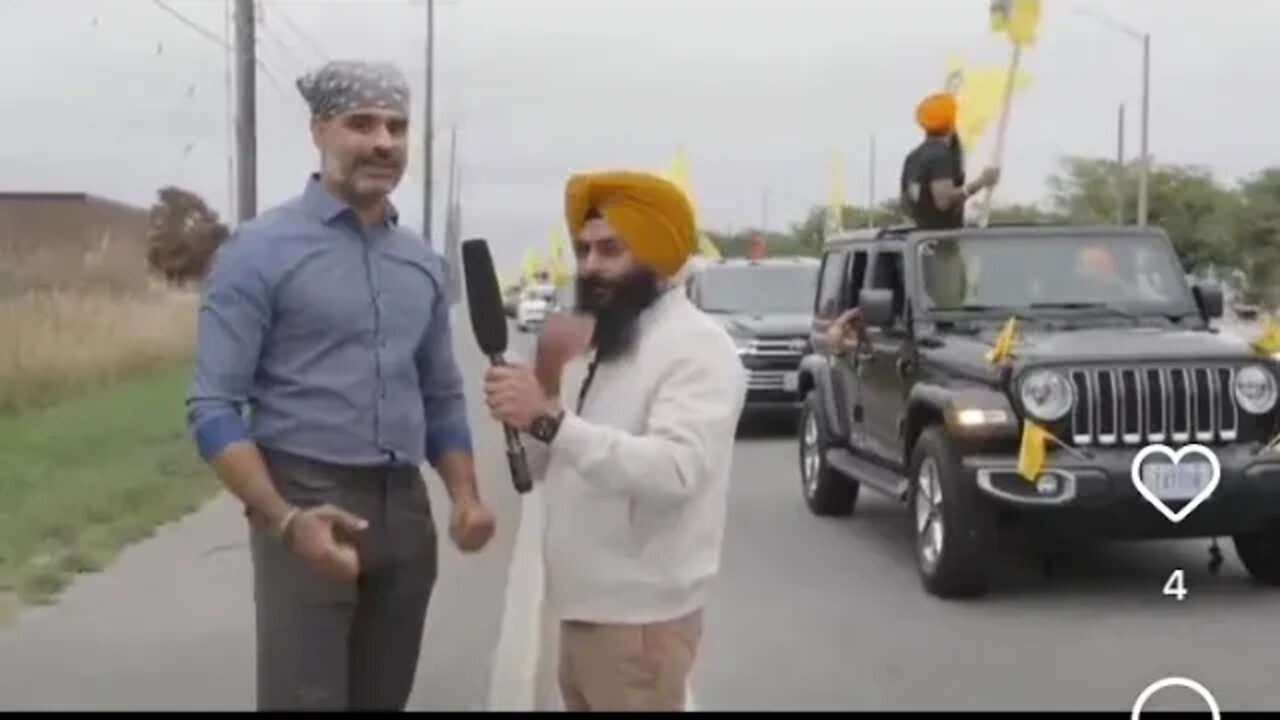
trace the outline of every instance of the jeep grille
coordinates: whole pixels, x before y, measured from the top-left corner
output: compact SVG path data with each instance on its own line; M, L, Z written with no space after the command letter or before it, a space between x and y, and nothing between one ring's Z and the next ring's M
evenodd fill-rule
M1142 367L1073 369L1070 374L1076 393L1076 403L1070 415L1072 442L1077 445L1143 445L1151 443L1213 443L1234 441L1240 432L1240 416L1232 390L1235 368L1222 366L1166 367Z

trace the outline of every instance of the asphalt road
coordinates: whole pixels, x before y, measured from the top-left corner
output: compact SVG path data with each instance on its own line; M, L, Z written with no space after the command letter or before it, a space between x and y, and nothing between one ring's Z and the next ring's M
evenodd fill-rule
M1252 588L1228 545L1224 543L1225 566L1216 578L1208 573L1206 542L1190 542L1080 549L1062 560L1053 578L1042 577L1038 564L1013 555L988 599L952 604L925 596L915 573L906 511L867 491L852 519L830 520L810 516L801 501L794 435L786 423L743 436L737 446L722 579L714 593L695 683L699 709L780 710L948 709L1003 710L1129 710L1143 688L1166 676L1181 675L1203 683L1225 711L1280 707L1275 675L1280 649L1274 637L1280 594ZM80 579L53 608L29 611L14 628L0 629L0 709L70 710L251 709L253 654L249 571L241 521L233 504L222 499L127 552L107 571ZM463 558L445 540L441 546L441 580L433 600L411 710L462 710L484 708L505 608L525 591L511 562L521 503L510 488L500 435L480 407L479 374L486 364L476 351L464 313L458 313L457 342L472 400L484 491L499 515L499 536L486 554ZM1204 709L1202 700L1175 687L1154 698L1147 707ZM1190 595L1181 603L1160 593L1173 569L1184 568ZM436 479L430 476L438 527L445 526L447 503ZM515 336L515 355L527 352L528 339Z
M0 710L251 710L254 705L254 656L250 567L242 515L225 494L198 512L160 530L152 538L129 549L106 571L79 578L53 607L27 610L14 627L0 628ZM447 539L448 501L437 475L427 475L440 544L440 575L429 611L411 710L473 710L484 709L521 505L509 482L500 431L487 418L480 394L478 369L486 365L476 348L464 310L455 317L455 346L467 375L482 490L498 517L498 534L484 554L463 557Z
M1208 540L1080 547L1058 560L1051 578L1031 553L1010 552L989 598L966 602L945 602L926 595L916 574L907 508L864 490L854 517L832 520L810 515L802 501L794 427L784 420L738 442L722 577L714 594L696 682L698 705L708 710L1130 710L1143 689L1163 677L1182 676L1203 684L1224 711L1280 708L1275 668L1280 667L1280 646L1272 634L1280 612L1280 592L1253 587L1228 540L1221 544L1225 563L1216 577L1208 571ZM1206 706L1194 692L1175 686L1152 697L1146 708L1203 710ZM1187 597L1182 602L1161 594L1168 576L1178 568L1185 570Z

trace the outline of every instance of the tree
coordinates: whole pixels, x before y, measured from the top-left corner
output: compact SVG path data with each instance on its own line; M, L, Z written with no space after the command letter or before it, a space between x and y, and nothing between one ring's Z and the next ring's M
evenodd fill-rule
M1167 233L1187 273L1213 268L1230 282L1242 274L1244 300L1271 308L1280 306L1280 167L1264 170L1237 187L1222 185L1205 169L1192 165L1152 165L1150 176L1149 224ZM1132 225L1136 220L1138 168L1137 163L1120 168L1114 160L1069 156L1049 182L1049 196L1045 205L1014 205L992 208L992 223ZM824 242L828 208L815 205L785 233L765 234L769 254L820 255ZM842 211L844 228L892 226L908 222L894 200L868 211L865 207L843 206ZM755 230L713 237L726 256L744 256Z
M1273 307L1280 305L1280 168L1271 168L1261 172L1241 185L1237 195L1237 219L1235 226L1233 249L1246 278L1245 297L1247 301Z
M182 283L203 278L214 253L228 235L228 228L220 222L217 214L196 193L173 186L168 186L158 190L158 200L150 209L151 228L148 239L148 261L152 269L171 282Z
M1188 272L1210 265L1229 263L1232 258L1233 228L1236 215L1236 204L1231 191L1220 186L1208 171L1194 165L1154 166L1149 177L1149 224L1162 228L1169 236ZM1123 222L1132 222L1136 216L1137 165L1126 166L1120 174L1116 162L1104 159L1071 157L1063 161L1063 170L1050 179L1052 214L1073 224L1115 224L1119 219L1116 208L1123 208ZM1121 206L1119 190L1123 190L1124 202Z

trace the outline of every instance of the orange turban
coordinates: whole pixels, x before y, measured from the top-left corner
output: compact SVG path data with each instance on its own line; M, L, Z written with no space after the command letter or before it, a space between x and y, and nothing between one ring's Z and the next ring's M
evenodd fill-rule
M596 210L619 235L619 240L625 244L640 263L669 278L679 272L697 248L697 230L692 206L685 194L674 184L657 176L643 173L619 171L574 175L567 183L565 194L565 210L568 227L573 238L579 237L591 210Z
M953 95L946 93L937 93L926 98L918 105L916 113L917 122L928 133L934 135L946 135L955 130L957 114L957 104Z

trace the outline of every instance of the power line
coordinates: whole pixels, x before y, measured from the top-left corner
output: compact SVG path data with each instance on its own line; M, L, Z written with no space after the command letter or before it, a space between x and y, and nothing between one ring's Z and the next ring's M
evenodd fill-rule
M326 61L330 59L330 55L315 38L300 28L287 13L279 3L273 4L273 12L280 20L295 35L302 41L304 45L322 61Z
M153 4L161 9L189 28L226 51L231 52L232 48L227 40L197 23L173 8L164 0L152 0ZM256 65L269 80L277 90L283 92L283 88L280 82L263 60L257 59Z
M299 59L295 51L276 34L273 28L267 25L264 17L259 16L256 21L258 29L269 39L273 42L278 49L295 61ZM256 43L261 46L261 40Z
M1112 29L1120 32L1138 40L1142 39L1145 34L1108 14L1099 8L1090 6L1086 6L1077 2L1070 2L1067 7L1076 15L1089 18L1095 21L1108 26Z

